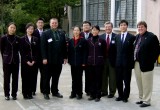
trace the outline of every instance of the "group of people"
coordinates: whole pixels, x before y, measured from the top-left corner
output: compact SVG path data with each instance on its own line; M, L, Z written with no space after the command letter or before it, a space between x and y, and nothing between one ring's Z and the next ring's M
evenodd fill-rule
M137 26L138 30L138 34L135 36L131 34L127 31L128 26L128 22L125 20L121 20L119 23L120 33L116 34L112 32L113 26L111 22L104 23L105 33L99 36L100 27L97 25L92 26L89 21L84 21L82 24L82 32L81 27L77 26L73 26L73 37L69 39L69 40L66 46L66 40L64 32L58 29L58 19L54 18L50 19L50 29L44 31L43 27L44 25L44 21L41 17L36 21L37 29L34 29L34 25L31 23L26 24L26 34L20 39L16 34L16 26L13 22L8 25L8 33L1 38L1 50L3 62L4 82L4 89L5 99L8 100L10 99L10 78L12 74L12 96L13 100L17 99L18 80L19 66L19 51L21 56L21 66L22 88L22 92L24 99L32 99L36 92L37 79L38 69L40 70L41 76L40 83L40 87L41 93L43 93L46 100L50 100L49 94L52 93L51 95L59 98L63 98L58 89L58 83L62 68L62 64L69 64L71 69L72 87L71 94L69 97L70 99L74 98L81 99L83 94L83 86L82 84L83 70L85 74L85 91L87 96L89 96L88 100L95 100L96 102L100 101L100 97L106 96L109 98L113 98L115 94L117 88L118 96L115 101L122 101L127 104L130 93L130 85L132 73L132 69L134 68L139 92L139 101L135 103L140 105L140 107L145 107L150 106L151 97L153 85L153 74L154 64L158 57L159 53L159 42L157 36L152 33L147 31L147 25L145 21L138 22Z

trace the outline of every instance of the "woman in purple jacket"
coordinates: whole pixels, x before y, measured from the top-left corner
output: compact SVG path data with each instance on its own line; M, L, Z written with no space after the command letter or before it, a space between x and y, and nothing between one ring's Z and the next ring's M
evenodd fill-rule
M100 101L101 95L102 76L103 69L104 65L104 60L106 56L106 43L104 39L99 38L99 33L100 29L98 25L94 26L93 25L92 31L93 37L89 38L88 41L88 59L89 73L91 80L91 94L89 99L87 100L95 100L96 102Z

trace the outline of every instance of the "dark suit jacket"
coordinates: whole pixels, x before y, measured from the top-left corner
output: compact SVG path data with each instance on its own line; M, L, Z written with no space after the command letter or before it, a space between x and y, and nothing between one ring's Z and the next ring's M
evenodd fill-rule
M82 66L82 64L86 64L87 62L87 47L86 49L87 45L87 41L83 38L80 38L76 46L74 46L74 39L70 39L68 43L68 63L73 66Z
M142 37L143 37L143 39L140 45L140 47L137 57L138 55L138 59L140 64L140 68L142 72L151 71L154 69L154 64L158 57L159 53L159 42L157 36L152 33L147 31ZM139 36L140 38L139 33L136 37L135 46L136 46Z
M17 36L14 37L13 41L11 41L11 40L7 35L3 35L5 36L1 37L1 51L3 63L7 64L11 64L13 60L13 63L18 64L19 62L19 48L20 38Z
M85 36L84 32L81 32L80 35L81 36L84 38L85 38ZM88 39L92 37L93 36L92 33L89 33Z
M38 30L39 29L35 29L33 33L33 37L34 36L38 38L39 47L38 51L39 51L38 59L38 63L42 63L41 48L41 44L40 46L41 42L40 44L41 40L40 34Z
M57 30L57 32L59 36L59 40L57 42L55 39L53 35L53 31L50 29L48 30L47 30L42 33L41 42L41 49L42 59L47 59L49 64L63 64L65 58L66 60L67 58L67 50L65 37L65 33L61 31Z
M98 38L96 42L94 44L92 37L87 40L88 44L88 60L87 58L88 65L94 65L92 66L100 65L104 65L104 63L106 56L106 41L103 39L99 38L99 35Z
M122 45L121 38L121 34L118 34L116 37L116 47L117 51L116 60L116 67L124 67L130 69L132 69L134 66L134 46L135 36L131 35L133 34L127 33L124 43Z
M21 59L21 63L25 63L29 61L33 61L37 62L38 60L39 52L38 51L39 45L38 38L33 36L32 35L31 42L30 44L28 37L26 35L22 37L20 43L20 47Z
M108 58L110 63L112 67L115 67L116 57L116 44L115 46L116 34L114 33L112 33L111 38L109 49L107 55L108 55L107 58ZM106 33L105 33L101 35L100 34L100 38L101 38L105 40L106 40Z

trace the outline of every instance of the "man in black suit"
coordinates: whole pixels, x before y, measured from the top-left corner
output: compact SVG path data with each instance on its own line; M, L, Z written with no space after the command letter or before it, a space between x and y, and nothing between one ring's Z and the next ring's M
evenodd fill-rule
M40 38L42 35L44 24L44 19L43 18L39 18L39 20L38 18L36 23L37 29L34 30L33 36L37 37L40 44ZM41 50L39 46L39 50L38 63L37 63L40 73L40 90L42 94L44 90L43 87L43 79L44 81L43 77L44 73L43 69L43 65L41 55L40 49ZM36 74L35 84L36 84L32 92L33 95L35 95L37 82L37 76Z
M106 32L100 36L100 37L106 41L107 46L106 55L107 55L105 61L106 59L105 63L103 75L102 80L102 94L100 95L104 96L108 95L108 99L109 98L115 97L114 96L116 92L116 76L115 69L116 53L116 48L115 44L116 34L112 32L113 26L114 25L110 22L107 22L103 25L105 26L105 30ZM108 85L109 87L109 96L108 93Z
M67 62L67 50L65 37L65 33L59 30L58 29L58 20L57 18L54 18L50 19L50 29L45 31L42 33L41 42L41 50L42 54L43 64L48 66L48 72L44 75L49 78L47 80L45 83L44 98L48 100L49 99L50 89L50 84L49 84L51 77L52 79L51 90L52 96L55 96L59 98L63 98L63 97L58 91L58 85L59 79L61 72L62 68L62 64Z
M117 51L116 60L116 78L118 93L118 98L116 98L116 101L121 101L122 99L124 103L128 102L128 100L130 93L130 89L131 75L132 69L134 65L134 59L133 55L134 51L133 48L133 44L135 40L135 36L127 32L128 24L129 23L125 20L121 20L119 24L120 29L121 33L116 36L116 47ZM123 84L124 81L124 86Z
M91 32L90 34L91 27L91 23L89 21L85 21L82 23L83 31L84 32L81 32L80 36L85 38L86 40L92 37L93 36ZM88 71L88 67L87 64L84 68L85 72L85 91L87 96L91 95L90 94L90 88L91 90L90 86L91 86L90 80L90 76Z
M145 21L141 21L137 24L138 32L139 32L136 37L134 53L135 67L134 65L136 79L139 91L139 95L140 101L136 102L136 104L140 104L140 107L145 107L150 106L151 98L153 87L153 76L154 62L155 64L157 57L158 59L159 51L159 42L157 36L152 33L147 31L147 25Z

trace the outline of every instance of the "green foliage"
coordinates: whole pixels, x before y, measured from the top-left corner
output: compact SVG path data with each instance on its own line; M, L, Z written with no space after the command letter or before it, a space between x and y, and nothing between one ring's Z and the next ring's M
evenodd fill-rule
M1 25L1 30L9 22L15 22L17 25L17 34L22 35L25 33L25 26L28 22L32 22L35 23L36 19L40 17L42 17L44 18L46 22L45 24L47 24L50 18L55 17L59 19L59 21L65 16L64 13L64 6L71 5L69 6L73 6L76 4L80 4L80 1L82 0L3 0L3 11L4 9L3 20L5 20L1 22L5 25L2 27ZM2 2L0 5L1 6ZM1 13L1 10L0 12ZM1 14L0 15L1 17Z

